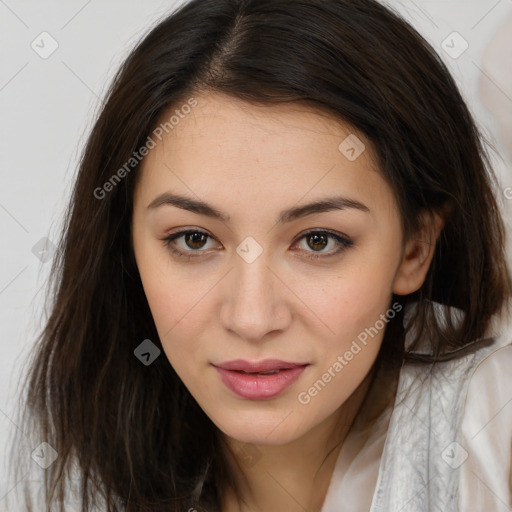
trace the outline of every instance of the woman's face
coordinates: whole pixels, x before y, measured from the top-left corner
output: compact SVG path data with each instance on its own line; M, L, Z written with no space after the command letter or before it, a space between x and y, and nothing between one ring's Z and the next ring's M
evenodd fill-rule
M196 97L197 105L171 125L143 161L134 196L133 243L139 272L165 354L182 381L211 420L227 435L244 443L279 444L295 440L334 415L368 374L381 346L387 320L397 312L391 305L391 293L408 294L421 287L434 249L428 245L403 245L399 215L392 191L376 170L369 141L348 126L307 107L289 104L258 108L219 93ZM268 371L267 375L254 374L255 370Z

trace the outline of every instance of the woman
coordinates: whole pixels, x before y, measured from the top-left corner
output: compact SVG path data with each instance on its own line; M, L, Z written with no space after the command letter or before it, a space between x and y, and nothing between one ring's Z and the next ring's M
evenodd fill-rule
M27 425L36 445L44 440L57 453L45 472L45 507L66 502L69 486L78 482L79 510L138 511L331 511L465 510L479 502L487 507L511 506L509 486L512 419L504 413L471 445L470 431L486 412L476 406L482 401L494 407L510 389L511 338L506 326L510 281L504 257L504 228L493 190L494 179L477 128L445 66L430 45L399 16L373 0L191 0L157 25L132 52L117 74L84 152L56 262L52 312L34 355L27 384ZM478 477L492 491L485 493L470 479L475 469L489 470L489 463L498 468L492 482Z

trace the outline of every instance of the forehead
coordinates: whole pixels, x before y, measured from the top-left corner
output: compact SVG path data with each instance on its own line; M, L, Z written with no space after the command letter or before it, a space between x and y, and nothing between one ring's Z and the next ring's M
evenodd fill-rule
M211 93L193 97L197 103L193 108L180 111L180 105L174 105L161 118L160 139L153 137L156 143L141 163L137 196L147 206L155 196L169 190L186 192L198 197L208 197L217 205L237 203L240 208L252 206L281 209L283 205L309 201L329 195L340 194L367 204L372 211L396 213L396 206L392 191L378 170L372 145L366 137L349 125L311 106L297 103L254 105L220 93ZM164 124L173 116L173 123Z

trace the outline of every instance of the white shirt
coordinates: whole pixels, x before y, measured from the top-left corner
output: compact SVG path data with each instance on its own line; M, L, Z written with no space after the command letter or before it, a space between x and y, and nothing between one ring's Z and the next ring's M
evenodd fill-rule
M488 332L496 337L494 344L451 362L439 363L433 376L427 376L428 365L404 364L400 370L396 396L402 398L409 392L411 398L402 402L391 400L375 422L359 429L359 417L345 440L338 456L321 512L428 512L438 510L444 512L512 512L512 322L499 324L495 321ZM436 303L437 311L449 311L443 306ZM382 392L382 386L378 386L371 397ZM422 387L416 384L418 376Z

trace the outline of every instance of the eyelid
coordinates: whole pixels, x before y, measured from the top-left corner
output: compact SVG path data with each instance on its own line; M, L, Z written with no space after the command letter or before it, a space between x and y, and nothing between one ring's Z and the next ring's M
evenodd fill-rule
M313 234L319 234L324 235L335 240L339 248L326 252L302 251L311 254L308 256L303 256L307 259L316 260L325 259L335 256L354 245L354 243L347 235L324 228L310 228L299 234L294 240L292 245L294 245L307 236ZM172 242L188 234L198 233L202 234L211 239L215 240L215 238L207 232L199 228L186 228L173 233L161 239L167 249L178 256L189 260L200 257L210 252L204 250L188 251L184 251L176 249L172 246Z

